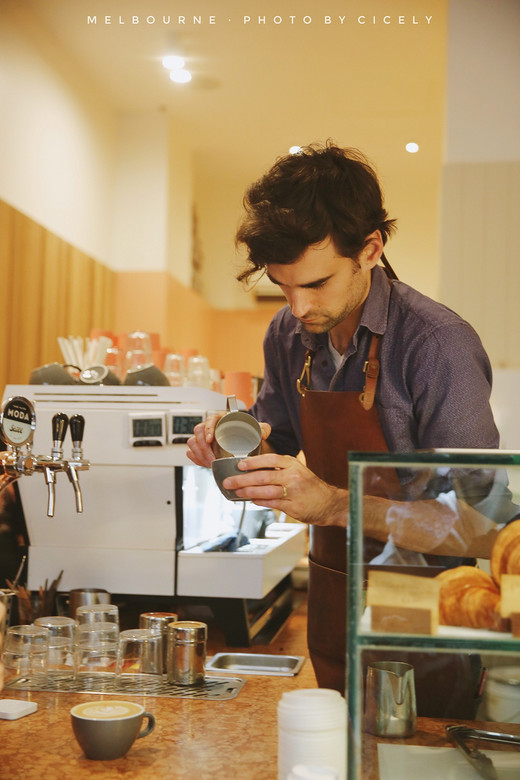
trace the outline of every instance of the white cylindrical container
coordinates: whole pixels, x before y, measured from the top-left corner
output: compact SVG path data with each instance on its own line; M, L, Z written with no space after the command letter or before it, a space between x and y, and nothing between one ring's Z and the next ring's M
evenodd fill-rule
M286 780L339 780L339 772L331 766L318 766L302 765L300 764L293 767Z
M337 772L338 780L346 780L346 745L347 741L346 720L346 702L337 691L329 689L302 689L284 693L278 704L278 780L286 780L295 767L303 765L314 767L331 768Z
M520 666L509 666L505 667L498 667L489 671L487 677L484 696L486 716L488 720L501 722L520 723Z

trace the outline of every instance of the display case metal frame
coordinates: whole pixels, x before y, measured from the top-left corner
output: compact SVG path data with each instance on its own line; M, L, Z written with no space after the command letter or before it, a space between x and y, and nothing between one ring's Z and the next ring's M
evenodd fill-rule
M379 453L349 452L349 521L347 531L347 646L346 683L348 714L347 724L347 776L348 780L362 780L363 696L361 653L368 649L395 649L412 651L431 650L458 652L484 652L490 654L510 654L520 656L520 639L499 637L460 637L431 635L376 633L361 627L361 621L364 610L363 514L364 476L366 469L374 467L403 468L438 468L443 467L464 468L517 469L520 475L520 451L490 450L434 450L414 453Z

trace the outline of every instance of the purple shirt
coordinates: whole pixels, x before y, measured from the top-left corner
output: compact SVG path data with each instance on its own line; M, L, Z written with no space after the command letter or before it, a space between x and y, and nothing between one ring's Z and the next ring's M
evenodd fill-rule
M269 441L278 453L296 455L303 445L299 415L300 397L295 386L302 369L307 348L315 351L311 376L311 389L337 391L362 390L364 385L363 366L368 354L371 333L381 334L380 372L375 399L389 451L406 452L424 448L498 448L499 438L489 403L492 376L489 360L478 336L472 327L454 312L399 281L389 284L384 269L378 266L373 270L371 287L365 303L359 325L336 372L329 350L327 334L312 334L307 332L286 306L277 313L269 325L264 341L265 369L263 386L251 411L258 420L269 422L273 430Z

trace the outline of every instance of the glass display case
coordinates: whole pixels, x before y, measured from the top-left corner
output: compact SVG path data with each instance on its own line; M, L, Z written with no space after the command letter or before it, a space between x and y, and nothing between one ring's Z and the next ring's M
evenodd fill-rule
M436 450L406 454L374 453L349 453L350 514L347 538L347 628L348 780L386 780L390 775L377 765L382 754L380 744L392 742L386 735L379 739L368 720L368 697L375 693L365 689L368 668L374 661L393 659L413 665L417 679L430 664L430 691L416 684L418 714L427 718L429 705L443 733L450 720L467 723L477 718L477 705L484 678L481 671L481 657L510 657L513 664L520 665L520 607L520 520L520 452L476 450ZM443 673L443 663L467 663L468 678L455 670L455 684L470 685L475 708L442 710L442 698L452 698L451 676ZM480 602L479 586L488 591ZM389 704L380 699L376 704L380 709ZM481 577L482 583L473 583L472 577ZM407 745L406 739L396 739L400 745Z

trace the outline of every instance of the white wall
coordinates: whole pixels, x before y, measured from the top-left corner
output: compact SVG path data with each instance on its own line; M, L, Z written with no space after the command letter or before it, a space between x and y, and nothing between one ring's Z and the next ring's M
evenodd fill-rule
M180 281L189 286L191 274L192 178L190 149L179 130L164 112L118 115L103 98L99 91L78 72L73 63L28 12L19 10L16 0L0 0L0 198L97 260L119 271L168 270Z
M16 9L16 2L6 0L0 8L0 198L95 258L107 262L109 255L114 175L115 116L69 62L66 66L51 40L47 39L31 17Z
M445 154L445 164L516 160L520 159L520 0L449 0L448 76Z
M235 253L234 236L243 211L242 202L244 191L243 182L230 176L226 178L222 173L216 175L209 164L199 154L195 159L195 196L203 256L202 282L203 286L202 293L212 306L219 309L245 309L254 307L255 301L252 294L244 292L243 287L236 280L236 274L241 266Z
M194 197L193 186L193 166L191 149L183 131L174 120L170 118L168 132L168 170L169 174L167 207L168 239L166 263L167 271L187 287L191 286L192 277L193 225L193 217L192 213Z
M520 330L518 326L518 302L520 298L520 273L518 253L518 218L520 203L520 1L510 0L450 0L447 110L441 208L441 299L470 321L479 333L494 365L504 367L520 367Z
M113 242L111 262L114 269L135 271L148 270L152 271L164 269L166 264L168 199L169 178L168 169L168 123L166 115L158 113L152 116L147 114L124 114L118 118L118 141L116 155L116 180L114 204Z

